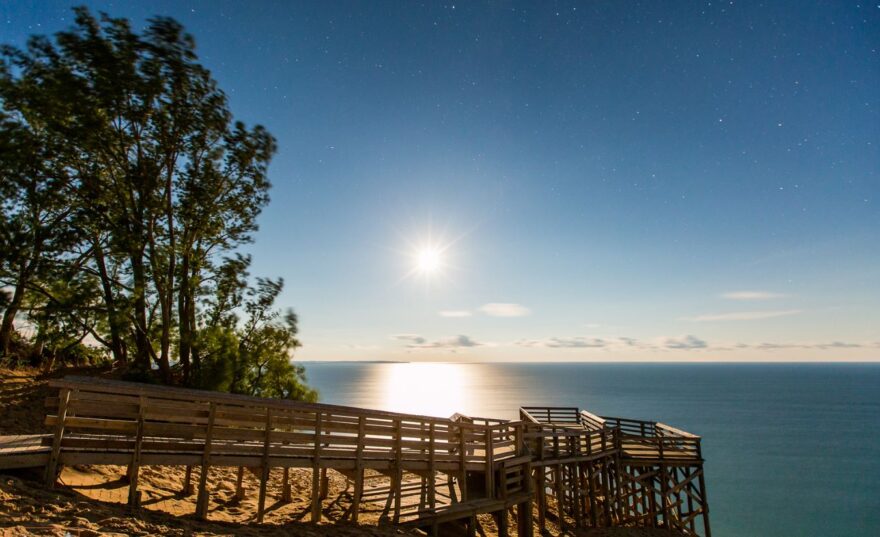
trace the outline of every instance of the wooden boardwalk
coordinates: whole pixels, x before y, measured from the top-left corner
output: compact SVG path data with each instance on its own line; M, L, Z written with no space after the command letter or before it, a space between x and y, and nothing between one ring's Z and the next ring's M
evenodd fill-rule
M207 479L210 467L238 467L238 475L250 470L259 477L257 521L264 519L270 468L285 469L283 497L290 494L286 473L291 467L312 469L311 521L319 522L327 492L327 471L341 472L353 485L349 514L354 522L364 502L387 502L389 523L409 526L435 534L447 523L463 524L471 535L476 533L476 514L493 513L500 534L507 534L507 511L515 511L519 535L533 535L535 523L543 532L549 514L563 528L633 525L675 528L693 535L710 535L699 437L660 423L600 417L576 408L522 407L518 422L456 415L447 419L332 405L293 402L70 376L49 384L60 391L46 402L50 412L46 420L54 434L0 438L0 468L45 466L47 485L54 486L61 465L127 465L129 480L128 503L139 506L138 477L141 466L176 465L188 467L183 489L195 488L197 517L206 518L210 492ZM193 468L199 468L198 483L189 483ZM379 485L367 483L375 474L385 478ZM238 477L237 494L246 494Z

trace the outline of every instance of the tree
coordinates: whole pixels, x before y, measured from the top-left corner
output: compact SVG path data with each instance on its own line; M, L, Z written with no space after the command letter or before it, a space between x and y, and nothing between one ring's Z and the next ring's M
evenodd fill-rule
M57 158L60 152L58 140L38 125L25 123L21 114L10 114L4 110L0 115L0 199L0 286L11 288L0 324L0 356L8 353L15 319L19 314L27 292L54 267L61 252L74 241L67 223L72 209L65 203L65 194L69 192L69 178Z
M317 392L307 387L304 369L291 363L290 358L300 344L298 338L298 318L292 310L282 312L272 307L283 288L283 280L258 278L255 287L245 289L241 278L247 276L241 264L232 264L237 270L228 273L229 279L216 289L218 296L202 327L197 333L195 349L202 357L202 366L196 371L199 384L204 387L255 396L284 398L311 401L317 400ZM223 308L233 302L225 298L238 295L241 290L247 294L244 304L246 318L242 324L231 308Z
M84 332L109 350L115 361L149 375L156 367L162 380L192 384L202 361L226 355L233 336L258 378L301 378L295 369L283 368L268 357L289 356L297 346L295 324L285 326L265 320L246 334L229 322L246 299L248 258L232 254L252 239L257 217L269 200L268 164L277 147L274 138L261 125L250 128L233 120L225 95L196 57L194 39L174 20L157 16L142 34L134 33L128 20L102 15L96 18L84 8L77 8L73 27L51 39L33 36L24 50L4 46L0 63L0 144L4 194L2 236L6 247L0 277L12 288L0 330L13 331L12 322L30 291L31 321L40 325L42 332L75 339ZM279 380L270 392L282 396L294 390ZM76 292L58 282L59 273L75 283ZM264 382L246 384L262 394ZM215 300L223 300L220 314Z

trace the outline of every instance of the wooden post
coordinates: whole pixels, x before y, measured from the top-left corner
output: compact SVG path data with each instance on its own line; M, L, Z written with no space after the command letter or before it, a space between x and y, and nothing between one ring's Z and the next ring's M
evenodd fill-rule
M576 527L580 528L584 527L582 515L583 511L583 504L581 496L581 485L582 481L580 473L581 463L575 462L568 465L570 476L570 484L569 489L572 495L572 501L574 512ZM571 450L576 458L580 458L581 454L580 447L580 436L570 436Z
M538 514L539 531L543 534L546 530L546 466L542 465L538 469L535 476L536 486L536 495ZM543 462L544 458L544 446L543 427L539 428L538 445L538 460Z
M237 472L236 484L234 498L239 501L243 500L245 496L245 490L243 484L244 471L244 467L239 466Z
M664 527L670 531L672 530L671 523L671 518L669 510L668 491L668 482L667 469L665 463L661 462L660 465L661 505L661 514Z
M363 493L364 479L363 452L365 448L365 417L360 415L358 423L358 438L355 467L355 473L354 492L352 510L352 521L357 523L359 514L361 500Z
M598 510L597 506L598 496L596 488L594 469L595 463L594 461L590 461L587 465L588 490L590 506L591 522L593 527L600 527ZM605 500L606 498L606 504L608 499L606 490Z
M49 461L46 468L45 483L48 488L53 488L57 477L57 471L60 458L61 446L65 422L71 394L71 389L63 388L59 394L59 403L57 413L57 421L53 438L52 450Z
M687 498L688 510L688 516L690 517L694 511L693 496L691 490L694 490L691 472L691 468L682 469L683 479L689 481L685 487L685 494ZM690 523L690 528L693 533L696 533L696 524L694 518L691 518Z
M192 466L188 464L185 468L184 482L181 490L181 494L185 496L190 496L195 492L194 488L192 484Z
M496 517L497 524L498 530L498 537L508 537L508 527L507 510L506 508L499 511Z
M138 507L140 503L140 495L137 489L139 476L139 471L143 438L144 417L146 410L146 398L140 395L139 402L136 435L131 464L129 470L129 483L128 506L132 508Z
M260 486L258 499L257 518L257 523L262 523L264 518L266 494L270 468L269 467L269 456L271 441L271 409L267 406L266 413L264 436L264 443L261 463Z
M429 507L433 513L436 508L436 500L435 481L436 469L435 436L435 423L431 421L429 428L429 467L428 490L428 499Z
M313 462L312 491L311 520L314 523L318 523L321 518L321 514L322 504L320 494L320 459L322 428L322 415L320 411L316 412L315 425L315 444Z
M402 499L402 470L401 466L402 452L402 438L401 421L399 418L394 420L395 461L394 465L392 483L394 497L393 514L393 524L399 524Z
M290 478L290 468L286 466L283 469L283 475L282 492L280 500L285 503L288 503L292 501L292 496Z
M555 478L557 507L560 531L564 533L566 529L564 499L563 474L563 469L561 464L556 464L554 469L555 473Z
M485 448L486 452L485 473L485 477L486 497L490 499L495 499L494 480L494 453L492 427L487 425L485 432Z
M527 462L524 468L524 473L523 478L529 494L528 499L517 506L518 518L518 537L532 537L534 532L533 522L532 499L534 497L533 484L531 479L532 469L531 462Z
M329 494L329 485L328 470L325 466L321 468L320 484L320 488L319 495L321 500L325 500Z
M196 517L203 520L207 519L207 513L209 505L209 495L207 489L207 479L210 463L210 457L213 432L216 410L216 403L211 402L210 407L204 448L198 490L198 495L196 509Z
M709 507L706 492L703 469L702 470L702 465L699 469L699 478L698 478L700 489L700 493L702 508L702 513L705 537L711 537L711 531L709 521Z
M468 500L467 473L466 432L463 421L459 421L459 445L460 467L459 486L460 490L461 502L467 502Z

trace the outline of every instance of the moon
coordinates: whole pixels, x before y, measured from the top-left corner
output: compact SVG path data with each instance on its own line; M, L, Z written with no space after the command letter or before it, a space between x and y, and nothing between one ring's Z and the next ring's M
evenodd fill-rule
M430 246L426 246L419 249L415 256L415 270L420 273L426 276L437 274L441 269L443 265L443 257L440 249Z

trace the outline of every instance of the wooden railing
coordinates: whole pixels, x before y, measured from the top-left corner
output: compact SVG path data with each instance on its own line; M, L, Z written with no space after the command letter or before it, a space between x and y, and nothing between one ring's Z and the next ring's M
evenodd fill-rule
M568 423L575 424L579 424L579 409L576 407L540 407L531 406L520 408L520 412L528 415L530 419L540 423L566 424Z
M399 488L400 472L442 472L459 477L460 487L466 487L468 471L484 472L486 498L501 499L528 492L528 481L514 478L528 473L523 453L523 423L467 417L440 418L333 405L294 402L84 378L69 378L49 383L60 390L58 397L49 398L46 404L57 411L47 417L46 424L55 429L46 480L54 484L57 464L128 464L132 484L129 502L137 504L137 475L141 465L182 465L202 467L201 476L212 466L236 466L262 469L261 506L270 467L297 467L355 472L367 468L389 473ZM206 507L204 476L199 479L199 512L203 514Z
M640 459L701 460L701 437L692 434L659 422L646 421L613 417L603 417L606 425L618 431L617 440L623 455L630 459Z
M390 477L389 495L394 499L394 523L400 519L403 471L430 477L443 472L459 485L456 509L475 512L490 503L495 510L531 501L532 496L543 498L549 482L578 522L587 516L610 523L620 500L614 468L618 461L637 461L634 466L702 464L699 437L661 423L600 416L572 407L522 407L519 422L454 414L450 419L333 405L313 404L76 377L49 382L60 393L46 402L54 411L45 422L54 429L46 477L54 484L58 464L112 464L129 466L129 503L138 504L138 471L142 465L182 465L199 468L197 515L204 517L208 507L207 470L213 466L234 466L259 470L260 486L257 520L262 520L270 468L313 468L312 520L320 520L326 469L335 469L354 479L353 521L363 492L364 469L373 469ZM418 511L416 520L438 513L434 478L424 480L429 506ZM460 515L454 509L442 515L447 518ZM546 512L546 501L539 499L541 512ZM590 501L580 501L583 492Z
M666 458L676 459L701 459L700 437L658 422L614 417L601 417L584 410L567 407L520 407L520 417L527 425L525 436L530 452L555 459L594 455L597 450L622 450L625 457L649 459Z

